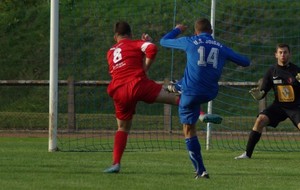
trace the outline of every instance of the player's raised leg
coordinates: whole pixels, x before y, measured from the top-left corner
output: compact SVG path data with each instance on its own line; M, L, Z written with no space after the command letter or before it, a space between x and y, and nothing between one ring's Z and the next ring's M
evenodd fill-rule
M170 93L175 93L176 95L180 95L181 93L181 79L180 81L176 80L173 80L169 81L169 83L164 85L165 92L166 91Z
M200 111L199 119L201 122L208 123L221 124L221 123L223 119L220 115L216 114L207 114L203 112L201 113Z
M220 124L222 121L223 120L221 116L217 114L207 114L201 110L200 112L199 119L201 122L208 123ZM181 93L182 80L171 80L168 84L164 85L165 92L166 91L170 93L175 93L176 95L180 95Z

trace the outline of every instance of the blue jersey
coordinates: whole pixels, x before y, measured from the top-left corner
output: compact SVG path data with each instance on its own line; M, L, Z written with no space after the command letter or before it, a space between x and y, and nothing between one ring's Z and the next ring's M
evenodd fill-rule
M213 39L211 35L207 33L201 33L201 34L188 37L183 37L177 38L175 37L181 33L180 29L176 28L169 32L160 40L160 44L165 47L171 48L180 49L185 51L187 55L187 64L185 69L183 78L182 83L182 94L189 95L203 95L207 97L211 100L216 97L219 89L218 82L221 76L224 65L226 60L231 61L241 66L249 66L250 62L248 58L244 56L240 55L236 53L231 49L227 47L219 42Z

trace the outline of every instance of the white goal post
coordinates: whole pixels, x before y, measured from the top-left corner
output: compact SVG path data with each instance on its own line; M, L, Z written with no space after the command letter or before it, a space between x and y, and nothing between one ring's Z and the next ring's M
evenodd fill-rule
M214 38L215 20L215 12L216 2L217 1L213 0L211 2L211 23L213 31L212 35ZM209 150L210 145L211 129L211 123L207 123L207 127L206 140L206 150ZM207 113L210 114L212 113L212 101L210 101L209 103L208 101Z
M51 4L50 27L50 65L49 88L49 137L48 150L49 152L53 152L57 150L57 126L58 110L57 112L58 106L58 52L58 46L59 24L59 0L51 0Z

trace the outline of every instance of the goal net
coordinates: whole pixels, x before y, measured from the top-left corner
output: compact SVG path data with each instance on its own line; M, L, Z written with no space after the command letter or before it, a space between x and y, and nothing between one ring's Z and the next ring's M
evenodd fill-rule
M106 59L106 52L114 44L113 37L113 24L120 20L126 20L132 27L134 38L140 38L141 34L145 32L151 36L159 48L158 56L149 73L150 78L162 83L166 80L178 79L182 76L186 61L186 55L182 52L161 47L158 42L162 36L178 23L184 23L190 27L184 35L193 35L193 22L200 17L211 18L211 1L181 0L125 1L121 0L99 1L94 0L86 1L69 1L60 2L59 43L59 80L68 80L59 86L58 115L58 148L62 151L112 151L113 137L117 127L112 99L107 95L106 90L109 81L108 66ZM244 149L248 135L260 110L274 99L271 92L265 101L258 102L254 100L248 92L264 74L268 67L275 63L274 53L276 44L280 42L289 43L293 54L292 63L299 64L300 35L299 31L300 19L298 15L300 2L285 0L273 2L260 0L248 1L238 1L224 0L215 2L215 21L214 34L215 38L238 52L246 55L251 59L252 65L247 68L241 68L232 63L228 62L224 69L220 84L220 90L219 94L212 104L212 112L223 116L223 122L219 125L211 125L210 148ZM127 146L127 151L143 150L148 151L167 149L178 149L185 148L181 125L178 119L177 107L160 104L146 104L142 102L138 104ZM267 128L257 146L256 150L292 151L300 151L300 134L290 121L284 121L275 129ZM207 124L197 122L197 131L203 146L206 142ZM203 109L207 110L207 105L203 105Z

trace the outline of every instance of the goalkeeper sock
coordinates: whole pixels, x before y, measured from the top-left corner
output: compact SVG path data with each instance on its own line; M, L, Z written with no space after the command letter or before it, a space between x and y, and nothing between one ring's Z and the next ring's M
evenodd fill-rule
M190 158L192 162L196 172L198 173L196 174L202 174L203 171L207 171L206 170L203 163L201 152L201 147L197 136L196 136L189 138L185 139L186 144L189 155Z
M252 155L252 154L257 143L260 139L261 135L261 133L252 130L250 133L248 141L246 148L246 154L250 159Z
M128 133L123 131L117 131L115 135L114 143L113 154L113 165L116 164L120 164L123 153L126 147L127 141Z

